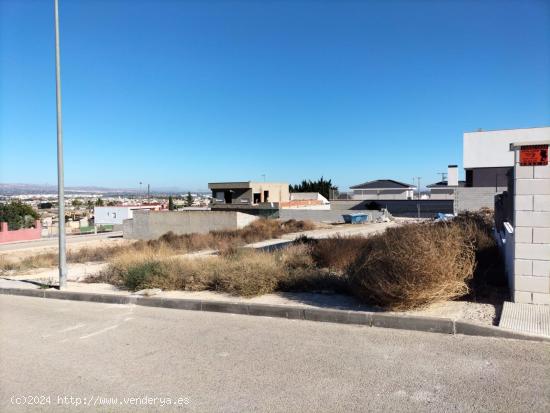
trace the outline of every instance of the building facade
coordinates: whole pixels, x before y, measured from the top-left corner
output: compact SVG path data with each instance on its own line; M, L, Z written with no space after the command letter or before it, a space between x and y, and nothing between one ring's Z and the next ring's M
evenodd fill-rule
M227 205L257 205L263 203L274 203L287 202L289 199L289 185L285 183L259 182L245 181L247 182L231 182L209 183L208 187L212 192L212 206Z
M413 199L415 186L390 179L382 179L370 181L350 187L352 191L352 200L402 200Z
M99 225L122 225L124 220L133 218L133 212L137 210L150 210L157 211L161 209L161 205L135 205L131 206L112 206L94 207L94 224Z
M550 139L550 127L533 128L467 132L463 136L463 163L465 174L465 181L458 181L458 173L454 181L454 171L458 172L458 168L451 168L455 165L449 165L448 179L429 185L431 199L452 199L454 203L454 212L458 212L483 208L494 208L495 197L507 189L509 180L513 179L514 161L514 153L510 149L512 143L521 141L525 143L542 141Z
M507 186L509 176L514 167L514 153L509 149L512 143L520 141L526 143L550 139L550 127L539 127L537 128L513 129L486 131L466 132L463 136L463 164L465 172L465 187L503 188Z

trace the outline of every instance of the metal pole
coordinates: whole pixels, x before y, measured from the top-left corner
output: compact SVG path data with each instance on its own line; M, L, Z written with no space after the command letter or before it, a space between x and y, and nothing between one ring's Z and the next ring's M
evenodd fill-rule
M59 27L58 0L54 0L55 39L55 58L56 80L56 96L57 128L57 152L58 174L58 182L59 226L58 234L59 244L59 288L63 290L66 286L67 280L66 253L65 226L64 184L63 148L62 133L61 90L60 67Z

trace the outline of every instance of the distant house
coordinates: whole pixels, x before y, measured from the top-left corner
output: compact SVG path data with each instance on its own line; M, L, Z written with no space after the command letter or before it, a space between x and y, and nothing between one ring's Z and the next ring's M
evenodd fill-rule
M462 188L466 186L466 182L458 180L458 165L448 165L447 179L426 186L430 192L430 199L441 200L448 199L446 200L451 200L455 198L455 193L457 188Z
M288 183L259 182L245 181L247 182L231 182L209 183L208 187L212 192L212 206L229 205L256 205L264 203L274 203L287 202L289 199L289 187Z
M133 212L137 210L147 210L158 211L162 209L162 204L151 204L149 205L140 205L118 206L112 206L94 207L94 223L97 225L122 225L124 220L133 218Z
M246 181L244 182L227 182L209 183L208 186L212 193L212 200L210 206L211 210L216 211L238 211L265 217L279 217L279 209L301 209L326 210L330 209L330 202L318 193L289 193L289 183L259 182Z
M352 198L356 200L405 200L413 198L415 186L390 179L381 179L367 182L349 187L352 191Z

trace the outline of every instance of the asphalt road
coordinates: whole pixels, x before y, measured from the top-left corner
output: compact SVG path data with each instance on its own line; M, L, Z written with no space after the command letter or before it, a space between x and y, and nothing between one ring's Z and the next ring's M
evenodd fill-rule
M261 411L301 412L336 411L428 411L465 412L472 411L541 412L550 410L550 345L546 343L438 334L225 314L8 296L0 296L0 411L135 411L138 403L143 410L224 412ZM26 404L30 400L41 403L40 408ZM168 398L182 406L168 405Z
M44 238L36 240L8 243L0 244L0 253L12 251L48 247L56 247L58 244L58 240L57 236L52 238ZM95 234L77 235L67 236L66 241L68 245L110 238L118 238L122 237L122 231L114 231L105 233Z

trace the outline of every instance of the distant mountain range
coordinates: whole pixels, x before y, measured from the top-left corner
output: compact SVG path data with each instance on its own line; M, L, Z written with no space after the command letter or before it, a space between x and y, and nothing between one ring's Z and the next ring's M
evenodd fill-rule
M57 194L57 186L48 184L0 183L0 195L40 194ZM78 194L78 193L110 195L134 195L138 193L145 194L147 190L146 185L141 191L136 188L110 188L94 186L65 186L65 194ZM179 188L174 187L170 188L151 188L151 194L178 194L185 193L189 190L183 190ZM193 193L206 191L190 191Z

